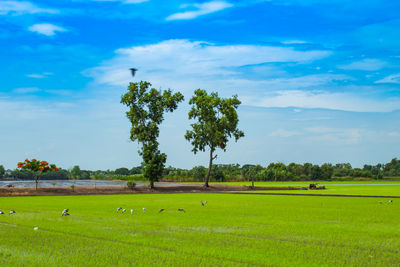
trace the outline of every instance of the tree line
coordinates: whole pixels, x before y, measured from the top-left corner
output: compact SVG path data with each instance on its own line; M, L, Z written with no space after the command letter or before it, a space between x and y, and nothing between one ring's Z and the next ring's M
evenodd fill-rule
M394 177L400 177L400 160L396 158L385 164L365 165L361 168L353 168L350 163L339 163L334 165L330 163L326 163L319 165L308 163L301 164L291 163L287 165L283 163L271 163L264 167L260 165L246 164L242 165L238 164L214 164L209 176L210 180L219 182L230 181L303 181L334 180L364 178L373 179L380 179ZM143 175L145 167L143 165L130 168L123 167L112 170L83 170L77 165L68 170L62 169L56 172L51 172L43 173L40 180L86 179L103 179L142 180L146 179ZM208 168L201 166L196 166L190 169L177 168L170 166L163 169L161 180L166 181L191 181L204 182L208 172ZM33 180L34 173L28 170L23 170L16 169L5 175L4 167L0 164L0 179L6 176L20 179Z

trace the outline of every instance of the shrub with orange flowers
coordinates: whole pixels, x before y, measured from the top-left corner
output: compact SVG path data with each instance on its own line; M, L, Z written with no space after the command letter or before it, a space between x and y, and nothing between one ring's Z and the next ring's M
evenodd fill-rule
M58 171L58 169L55 164L50 164L49 166L49 163L45 161L39 161L35 159L30 160L26 158L24 162L18 162L17 167L23 169L28 169L34 172L35 173L34 177L36 184L36 188L37 190L38 181L38 177L39 177L41 173L52 171Z

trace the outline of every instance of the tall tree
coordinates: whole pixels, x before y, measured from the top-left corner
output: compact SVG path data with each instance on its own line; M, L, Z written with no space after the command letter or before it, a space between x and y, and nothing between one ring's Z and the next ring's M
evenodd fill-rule
M160 152L158 148L159 144L157 140L159 135L159 126L164 119L164 112L172 112L176 109L179 102L183 101L184 97L180 92L173 94L170 89L162 91L151 88L151 84L145 81L141 81L137 83L130 83L128 87L128 92L123 95L120 102L130 107L126 114L132 125L130 136L131 141L137 141L143 145L138 153L142 156L144 165L143 172L144 177L148 178L150 182L150 187L154 188L154 182L159 180L162 176L166 160L166 154Z
M186 132L185 137L192 144L193 148L192 150L195 154L199 151L204 151L209 147L209 166L205 181L205 186L208 187L209 179L211 172L213 161L218 156L215 153L217 148L219 148L226 152L226 145L229 138L234 137L235 141L244 136L244 132L237 128L239 120L236 110L241 103L238 99L236 95L231 98L220 98L216 92L212 92L209 96L205 90L198 89L194 92L194 96L190 99L189 103L192 107L188 114L190 119L198 120L196 123L191 124L192 128Z
M3 165L0 165L0 178L4 178L3 177L5 173L5 169Z

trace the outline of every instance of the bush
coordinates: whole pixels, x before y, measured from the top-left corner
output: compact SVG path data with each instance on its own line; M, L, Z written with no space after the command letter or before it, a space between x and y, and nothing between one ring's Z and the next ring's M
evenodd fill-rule
M136 184L133 180L129 180L128 182L127 180L127 187L132 190L135 188Z

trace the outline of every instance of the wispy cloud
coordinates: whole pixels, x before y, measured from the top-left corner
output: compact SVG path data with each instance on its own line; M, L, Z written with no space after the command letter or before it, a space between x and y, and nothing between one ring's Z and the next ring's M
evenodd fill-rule
M176 88L191 88L195 86L217 87L221 84L234 88L251 84L260 84L260 81L250 81L246 80L240 81L239 77L241 73L240 66L265 63L277 63L281 62L304 63L330 56L331 52L320 50L298 51L290 47L262 46L252 45L215 45L203 42L193 42L186 40L170 40L154 44L141 46L135 46L130 48L117 50L115 58L85 72L89 76L94 77L96 82L115 86L125 86L131 79L128 69L133 66L139 68L138 74L142 78L151 80L163 86L176 86ZM315 80L328 78L327 77L314 77Z
M29 27L28 29L33 32L37 32L36 33L48 36L52 36L56 34L58 32L64 32L68 31L66 29L56 25L47 23L42 23L38 24L35 24Z
M175 13L167 17L166 20L184 20L193 19L198 17L204 15L216 12L233 6L231 3L223 1L209 1L211 2L207 2L199 4L186 4L181 6L181 8L191 9L193 10L188 10L183 12Z
M281 137L286 138L297 135L302 134L298 131L290 130L281 129L277 129L279 130L273 131L274 132L270 133L270 136L277 137Z
M30 14L45 13L52 14L59 13L59 10L48 8L42 8L35 5L29 2L25 1L0 1L0 15L8 15L6 14L17 15Z
M37 79L41 79L46 78L51 75L53 74L49 72L45 72L40 74L34 73L26 75L27 77Z
M137 4L147 2L151 0L93 0L91 1L98 2L121 2L127 4Z
M399 74L395 74L391 75L388 76L383 78L383 79L376 81L375 83L379 84L382 83L387 83L400 84L400 72Z
M289 90L277 91L263 97L251 98L244 98L244 103L255 106L266 107L291 107L314 108L322 108L326 109L350 111L361 112L388 112L396 110L400 107L400 98L385 99L385 100L365 98L358 95L345 92L313 91Z
M388 63L384 61L377 59L364 59L360 61L356 61L346 65L339 65L338 68L348 70L357 70L374 71L379 70L389 65L388 64Z
M21 88L17 88L12 91L15 93L22 94L31 93L35 93L41 91L39 88L35 87L25 87Z

